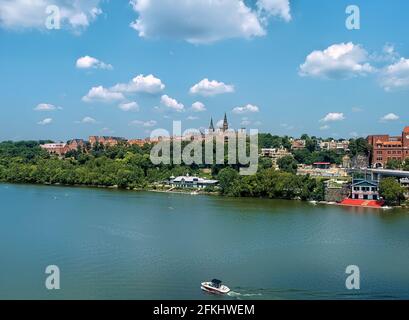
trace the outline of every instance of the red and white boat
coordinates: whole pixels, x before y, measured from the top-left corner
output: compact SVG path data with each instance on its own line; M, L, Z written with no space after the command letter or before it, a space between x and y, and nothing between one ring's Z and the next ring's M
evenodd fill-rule
M230 292L230 288L229 288L221 283L223 282L217 279L214 279L210 282L202 282L201 285L201 289L204 291L215 294L226 294Z

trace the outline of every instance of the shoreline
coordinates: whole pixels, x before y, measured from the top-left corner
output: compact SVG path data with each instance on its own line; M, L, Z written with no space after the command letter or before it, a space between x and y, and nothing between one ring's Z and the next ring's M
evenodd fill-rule
M225 197L217 192L207 192L203 190L193 189L188 191L180 190L160 190L152 188L120 188L117 186L84 185L69 185L56 183L56 184L47 183L43 184L29 183L16 183L0 181L0 184L18 185L25 186L43 186L60 187L77 188L98 189L102 189L119 191L138 192L149 192L169 194L198 195L212 196ZM360 205L344 205L336 202L320 201L309 200L291 199L269 198L264 198L271 200L278 200L299 201L311 204L312 205L323 205L356 208L373 209L380 210L402 209L408 208L404 206L395 206L391 207L387 206L383 207L359 206ZM233 199L236 198L242 198L244 199L249 198L260 199L257 197L228 197Z

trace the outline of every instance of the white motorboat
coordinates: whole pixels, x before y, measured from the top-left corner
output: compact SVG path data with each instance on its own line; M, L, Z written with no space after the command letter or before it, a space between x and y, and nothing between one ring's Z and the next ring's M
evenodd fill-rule
M210 282L202 282L201 285L201 289L204 291L215 294L226 294L230 292L230 288L229 288L221 283L223 282L217 279L214 279Z

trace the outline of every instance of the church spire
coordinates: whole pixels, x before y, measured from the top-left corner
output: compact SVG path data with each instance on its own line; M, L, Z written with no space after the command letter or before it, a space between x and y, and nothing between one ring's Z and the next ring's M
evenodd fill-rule
M214 131L213 119L211 118L209 129L209 131Z
M223 126L223 130L224 132L228 130L229 129L227 117L227 116L226 112L224 116Z

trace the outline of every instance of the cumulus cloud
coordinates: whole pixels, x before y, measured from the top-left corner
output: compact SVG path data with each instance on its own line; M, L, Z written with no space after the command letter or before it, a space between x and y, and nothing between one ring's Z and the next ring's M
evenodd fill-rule
M155 120L143 121L139 120L135 120L131 122L131 125L134 125L143 127L147 128L156 126L157 122Z
M402 58L395 63L388 66L381 72L381 84L383 88L387 91L391 91L395 89L409 89L409 59Z
M125 95L136 93L141 93L156 94L161 92L165 87L161 80L152 75L145 76L141 74L137 76L127 83L119 83L109 88L105 88L101 86L91 88L87 95L83 97L83 101L88 102L100 101L101 102L109 102L116 101L125 100Z
M76 62L76 67L79 69L101 69L112 70L113 68L111 64L107 64L93 57L87 55L87 56L80 57Z
M215 80L209 81L209 79L205 78L190 88L190 93L205 96L213 96L215 95L234 92L235 90L233 85L226 85L225 83L221 82Z
M363 76L375 71L375 69L369 64L368 59L369 59L367 51L360 46L351 42L345 43L335 44L322 51L318 50L314 51L308 55L304 63L300 67L299 74L302 76L306 76L331 79L344 79L359 76Z
M95 102L102 102L107 103L125 99L124 95L120 92L114 92L102 86L97 86L99 87L95 87L91 88L87 95L82 98L83 101L88 103Z
M116 85L111 88L112 91L127 93L134 93L139 92L153 94L157 94L161 92L165 89L165 86L160 79L151 74L147 76L140 74L132 79L130 82L124 84L120 83Z
M202 112L206 111L206 109L205 105L201 102L198 101L198 102L193 103L191 109L192 111L197 112Z
M216 1L204 0L178 0L176 5L174 0L130 0L131 4L138 17L130 26L137 31L140 37L149 38L160 38L181 39L195 44L204 43L210 43L224 39L233 38L248 38L266 35L266 33L258 14L249 7L241 0L220 0Z
M132 102L123 103L119 104L118 108L126 112L129 111L139 111L139 106L137 102L132 101Z
M176 99L172 98L167 95L163 95L161 98L161 103L166 107L178 112L183 112L184 110L184 106L183 104L178 102Z
M35 111L39 111L43 112L59 110L63 108L59 107L58 107L52 104L44 103L40 103L42 104L38 104L34 109Z
M259 112L259 107L254 105L248 104L247 105L239 107L235 107L232 111L233 113L237 114L254 113Z
M292 19L290 9L290 1L288 0L258 0L257 5L259 9L260 10L268 15L275 16L279 17L287 22L288 22Z
M52 118L46 118L42 120L37 123L38 125L42 125L42 126L51 124L53 120Z
M94 118L87 116L85 117L80 121L78 122L85 124L95 124L97 122Z
M334 113L328 113L322 120L321 118L321 122L333 122L345 120L345 118L344 113L332 112Z
M48 16L46 12L47 7L53 5L58 7L60 12L60 24L62 28L68 28L76 30L82 29L88 27L102 12L99 6L101 0L78 0L74 1L58 0L8 0L0 0L0 27L11 29L23 29L28 28L43 29L47 28L45 24Z
M223 119L218 121L217 120L216 127L216 128L220 128L219 129L223 128L224 120Z
M400 119L401 118L397 115L393 113L388 113L390 114L387 114L381 118L381 122L394 121L396 121Z

